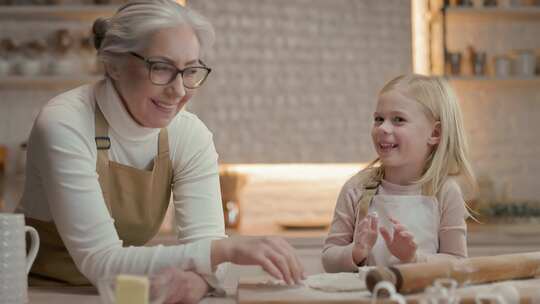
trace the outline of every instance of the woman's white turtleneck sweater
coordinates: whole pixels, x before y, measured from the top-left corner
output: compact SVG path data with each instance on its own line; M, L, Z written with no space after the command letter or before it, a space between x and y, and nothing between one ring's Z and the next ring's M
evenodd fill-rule
M167 127L173 171L173 197L179 245L144 247L123 247L105 203L98 180L96 169L97 150L94 138L95 134L95 93L100 107L109 125L109 134L111 141L109 160L140 169L147 169L156 155L159 129L145 128L137 124L126 110L110 80L102 80L96 84L83 86L57 96L45 105L36 119L29 139L26 184L19 210L28 217L46 221L54 220L58 231L80 271L95 285L98 278L119 273L148 274L169 266L174 266L211 276L210 248L212 240L226 237L224 229L217 160L218 156L215 150L211 133L195 115L182 110Z

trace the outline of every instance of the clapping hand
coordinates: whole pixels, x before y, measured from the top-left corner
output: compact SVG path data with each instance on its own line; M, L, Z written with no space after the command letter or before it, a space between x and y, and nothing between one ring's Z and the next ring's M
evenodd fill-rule
M376 242L378 233L378 217L376 213L372 213L368 215L358 223L355 229L353 238L354 244L352 253L353 255L353 260L356 265L359 265L366 259Z
M402 262L407 263L416 261L416 253L417 245L414 240L414 236L407 229L407 228L394 218L390 217L390 221L393 225L394 231L392 235L386 228L382 227L380 229L381 234L384 240L389 251Z

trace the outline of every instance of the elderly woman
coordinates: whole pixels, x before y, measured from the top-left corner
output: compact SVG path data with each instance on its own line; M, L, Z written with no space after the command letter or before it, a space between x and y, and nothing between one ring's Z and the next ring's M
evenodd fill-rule
M211 133L197 117L183 109L212 71L200 58L213 42L214 32L211 24L201 16L171 0L133 0L120 7L113 17L95 21L93 28L95 46L106 70L104 79L94 84L84 85L59 95L46 104L35 121L29 141L27 181L19 211L26 215L27 223L37 228L43 241L30 275L30 284L48 284L52 282L75 285L94 284L101 278L121 273L148 274L166 271L174 275L175 291L184 290L170 295L169 301L198 301L216 283L214 274L218 265L224 262L259 265L272 275L289 283L298 282L303 276L303 270L291 246L280 238L262 237L225 237L220 193L217 156ZM144 247L159 230L172 193L179 245Z

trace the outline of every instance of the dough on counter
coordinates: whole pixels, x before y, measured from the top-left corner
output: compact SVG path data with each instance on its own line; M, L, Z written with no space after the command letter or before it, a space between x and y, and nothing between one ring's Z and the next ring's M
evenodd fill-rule
M283 280L279 280L274 278L269 275L260 275L258 276L254 276L244 277L239 279L239 284L252 285L277 286L288 286L286 282Z
M303 282L303 284L290 286L286 284L283 280L276 279L266 273L261 269L257 272L240 278L238 282L239 285L256 285L269 287L292 288L309 288L327 292L340 292L367 291L367 288L365 284L365 277L369 271L376 267L372 266L363 266L358 268L358 272L324 273L309 275Z
M342 272L340 273L324 273L316 274L308 276L304 282L305 285L313 289L329 292L340 292L363 291L367 289L365 283L365 277L355 273Z

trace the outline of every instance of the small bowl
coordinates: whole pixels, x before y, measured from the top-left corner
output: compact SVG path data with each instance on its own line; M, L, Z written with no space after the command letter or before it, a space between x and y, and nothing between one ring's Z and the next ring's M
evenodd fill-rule
M149 291L149 295L148 304L162 304L166 299L170 286L170 276L166 275L149 275L148 278L150 286ZM102 304L113 304L117 301L115 299L116 275L111 277L106 277L98 280L97 286L101 300Z

